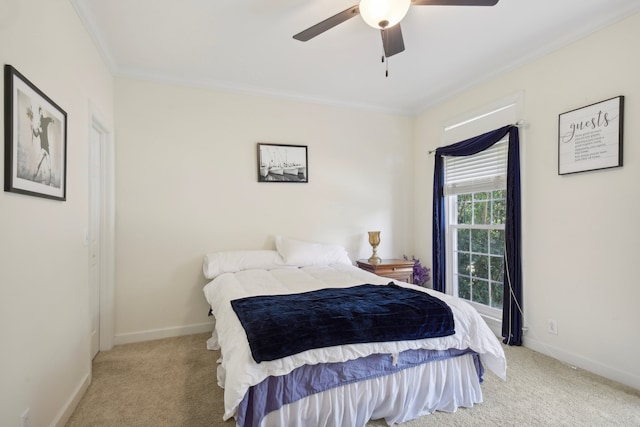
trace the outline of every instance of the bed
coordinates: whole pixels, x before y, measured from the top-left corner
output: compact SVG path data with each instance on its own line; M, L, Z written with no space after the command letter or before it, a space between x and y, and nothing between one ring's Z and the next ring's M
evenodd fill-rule
M211 280L203 289L215 320L215 328L206 346L210 349L222 351L217 370L218 383L224 390L224 420L234 418L240 427L301 426L364 426L370 419L384 419L389 426L438 411L454 412L458 407L470 407L482 401L481 383L485 366L502 379L506 379L506 362L501 344L474 309L462 300L421 287L380 277L353 266L343 247L298 241L276 237L276 250L216 252L205 256L203 266L204 275ZM280 348L289 346L284 336L282 345L272 346L271 353L258 353L255 333L243 327L243 322L252 320L253 305L243 314L237 310L240 302L251 302L263 298L297 298L324 293L368 292L372 289L408 293L420 298L432 298L449 309L455 328L437 337L383 341L351 342L306 349L293 346L293 354L279 354ZM290 321L291 328L282 327L283 335L300 334L290 344L306 340L296 329L302 321ZM265 342L282 342L269 335ZM300 304L287 302L291 307Z

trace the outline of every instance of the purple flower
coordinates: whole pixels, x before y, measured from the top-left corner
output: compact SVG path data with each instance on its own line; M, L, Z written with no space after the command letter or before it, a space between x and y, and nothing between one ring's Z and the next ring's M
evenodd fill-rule
M405 255L403 255L404 260L410 260L414 261L413 274L413 280L414 284L416 284L420 286L424 286L430 279L430 269L421 265L420 260L415 258L414 256L409 257Z

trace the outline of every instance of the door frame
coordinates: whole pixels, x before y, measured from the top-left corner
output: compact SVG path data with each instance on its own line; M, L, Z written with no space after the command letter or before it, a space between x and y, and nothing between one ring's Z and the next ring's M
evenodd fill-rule
M89 130L89 138L91 138L91 129L94 129L100 133L99 155L100 161L101 201L100 241L99 274L100 278L99 295L99 351L106 351L112 349L114 344L115 314L114 306L115 292L115 155L113 133L111 128L94 107L90 105ZM95 150L94 145L89 143L89 150Z

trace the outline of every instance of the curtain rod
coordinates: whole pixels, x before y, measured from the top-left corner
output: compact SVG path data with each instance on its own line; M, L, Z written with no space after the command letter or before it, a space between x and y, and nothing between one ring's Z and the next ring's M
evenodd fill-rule
M520 120L513 124L513 126L521 127L520 128L525 126L526 125L526 121L522 120ZM433 154L436 150L437 149L432 149L434 150L429 150L428 153L429 155Z

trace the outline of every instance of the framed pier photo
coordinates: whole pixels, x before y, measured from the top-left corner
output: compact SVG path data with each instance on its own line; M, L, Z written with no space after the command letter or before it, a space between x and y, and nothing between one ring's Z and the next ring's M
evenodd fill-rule
M258 182L277 182L308 183L308 163L307 146L261 143L257 143L257 158Z

